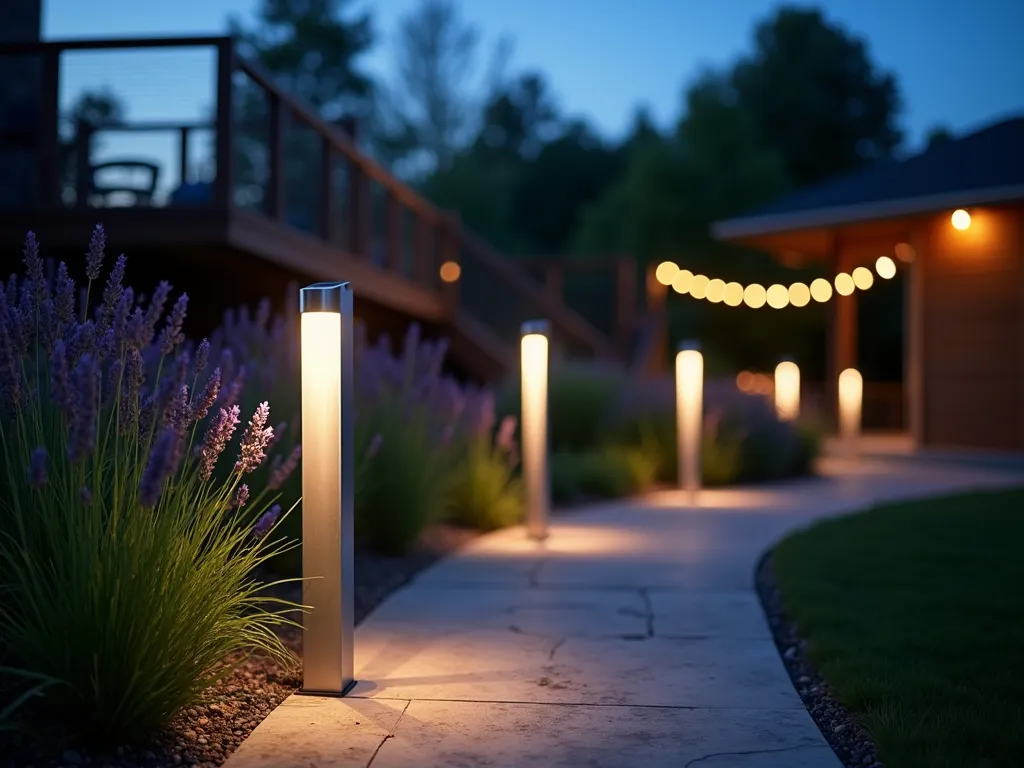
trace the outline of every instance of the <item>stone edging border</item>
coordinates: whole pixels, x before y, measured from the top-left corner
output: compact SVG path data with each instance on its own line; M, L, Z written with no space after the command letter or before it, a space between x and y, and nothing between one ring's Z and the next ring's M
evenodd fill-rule
M873 740L861 724L832 697L827 683L806 656L806 642L798 634L795 626L785 614L780 593L776 585L772 568L772 553L771 549L760 558L755 571L755 588L773 636L775 644L795 688L808 711L826 740L846 768L885 768L878 758Z

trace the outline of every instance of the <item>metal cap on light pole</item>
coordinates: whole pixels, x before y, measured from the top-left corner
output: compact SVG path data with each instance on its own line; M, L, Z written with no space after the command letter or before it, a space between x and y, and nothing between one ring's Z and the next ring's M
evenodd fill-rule
M522 322L521 327L521 336L536 334L546 336L550 336L550 321L543 319Z
M330 312L341 313L344 294L352 292L349 282L320 282L301 288L299 298L299 309L301 313L312 312Z
M701 351L701 346L700 341L695 339L687 339L679 342L677 349L677 351Z

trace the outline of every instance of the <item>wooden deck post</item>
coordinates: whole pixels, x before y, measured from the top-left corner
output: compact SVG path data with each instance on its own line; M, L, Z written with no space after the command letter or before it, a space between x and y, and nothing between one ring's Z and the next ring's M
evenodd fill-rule
M906 272L904 291L904 383L907 413L906 424L914 449L922 447L927 439L925 411L926 386L924 374L925 310L924 264L922 256L927 251L928 224L918 223L910 239L914 255L912 261L904 265Z
M349 156L348 164L348 250L354 256L366 260L370 258L371 217L370 180L359 163ZM358 144L360 131L358 121L350 117L342 120L341 125L352 141L354 145Z
M616 267L616 317L614 342L620 354L624 356L629 352L629 345L635 323L637 304L637 266L633 258L623 258L618 261Z
M838 376L844 369L857 366L857 314L856 291L850 295L842 296L835 292L831 304L829 330L830 365L828 385L829 395L827 399L830 409L830 417L834 425L838 426ZM834 277L843 271L845 264L839 244L834 244L831 256L831 277L834 286Z
M405 217L403 207L393 191L387 189L386 204L386 268L397 274L403 274L404 268Z
M287 188L285 158L286 153L285 142L287 131L287 110L282 106L280 96L273 92L268 92L269 135L268 139L269 153L269 170L267 188L267 214L277 221L287 220Z
M422 214L417 214L415 221L412 273L411 278L413 283L421 285L430 286L434 284L431 280L434 274L434 263L435 259L434 248L435 243L431 231L431 226L423 219Z
M334 214L334 186L333 182L334 154L333 144L328 136L320 136L321 158L319 172L320 201L319 212L319 231L323 239L328 243L333 245L336 237L336 224Z
M51 49L43 53L39 127L40 167L40 201L44 209L51 209L60 205L60 189L61 182L59 164L59 50Z
M79 118L76 122L75 141L75 188L76 194L75 207L82 210L88 206L88 200L92 185L91 172L91 154L93 126L84 119Z
M646 266L646 310L656 323L655 338L653 342L651 352L644 366L646 373L654 375L665 373L668 369L669 346L668 341L667 295L668 287L660 283L655 277L656 265L652 263Z
M217 43L217 85L215 150L216 176L214 184L213 197L215 206L226 209L231 207L234 195L234 158L233 87L232 83L235 64L234 44L232 39L227 38Z

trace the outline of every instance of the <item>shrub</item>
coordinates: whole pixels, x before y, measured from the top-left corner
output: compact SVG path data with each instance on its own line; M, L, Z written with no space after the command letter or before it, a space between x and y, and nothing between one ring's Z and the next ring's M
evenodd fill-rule
M489 432L468 436L460 456L453 468L451 492L451 520L458 525L485 530L492 530L521 522L525 510L522 483L515 473L518 458L514 441L516 422L514 417L506 416L492 442Z
M596 498L604 499L621 497L629 494L634 488L632 470L624 453L604 450L592 450L585 452L567 453L552 453L550 461L551 491L553 503L574 503Z
M7 487L0 508L0 591L0 634L9 664L31 678L49 681L37 703L79 735L107 744L149 732L163 725L225 671L225 660L235 652L259 649L288 664L291 657L272 631L294 604L267 611L254 573L255 567L288 544L269 538L281 511L274 493L249 494L248 477L263 461L273 435L267 402L260 404L248 424L231 469L214 476L238 424L237 386L223 386L223 371L210 368L206 343L190 350L181 332L188 301L183 294L164 316L171 286L162 283L148 303L140 303L123 281L126 261L119 257L100 295L94 285L100 275L105 239L101 228L96 228L86 261L87 284L80 303L65 264L58 265L53 283L48 282L33 234L25 247L26 278L12 277L0 295L0 446Z
M550 449L556 453L591 450L605 442L628 381L624 372L614 367L589 363L564 363L554 362L550 371L548 388ZM510 378L503 387L499 411L500 415L516 415L520 413L520 382L518 378Z

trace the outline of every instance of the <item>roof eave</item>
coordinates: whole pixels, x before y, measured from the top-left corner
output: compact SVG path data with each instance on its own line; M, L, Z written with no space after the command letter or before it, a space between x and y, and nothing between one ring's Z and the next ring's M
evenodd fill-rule
M712 223L712 234L716 239L728 241L787 232L828 227L935 212L939 210L1010 202L1024 199L1024 183L916 197L758 216L736 218Z

